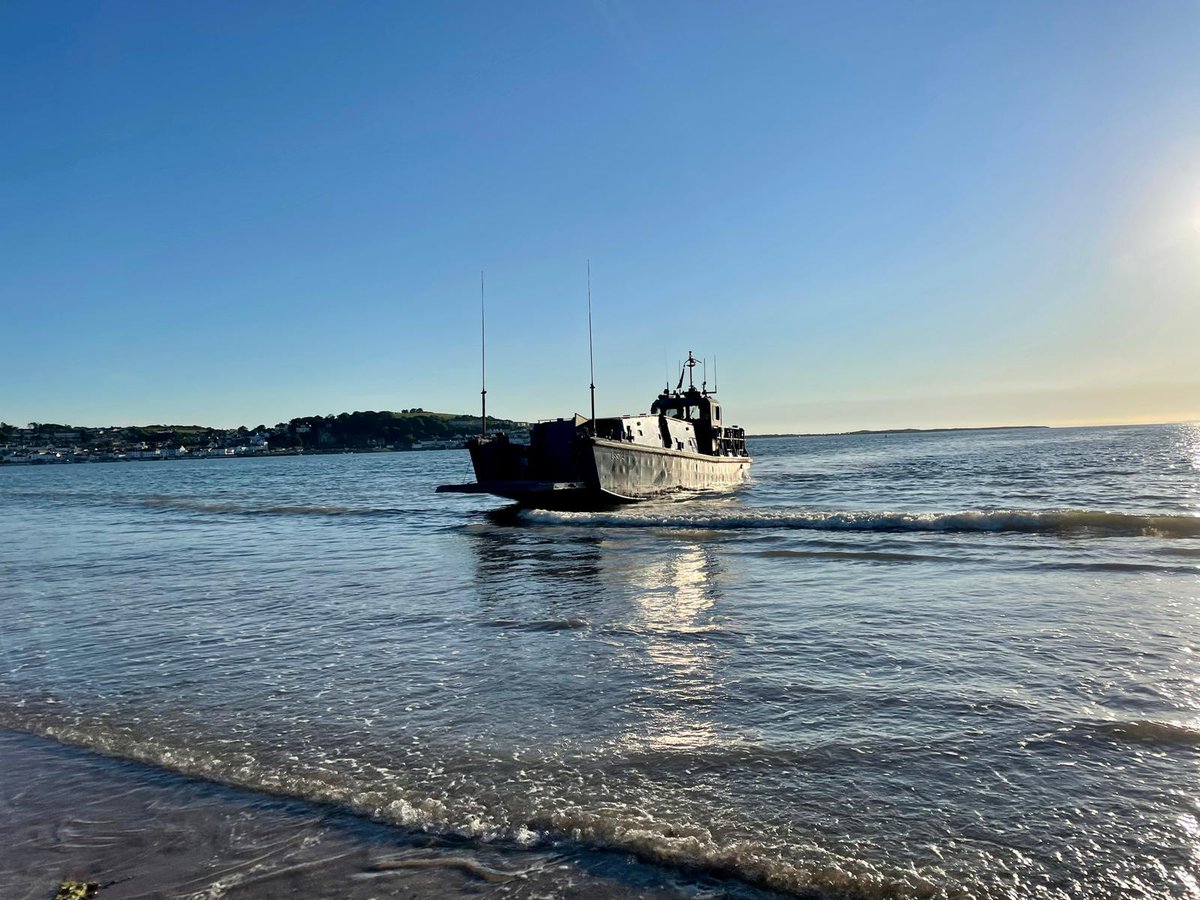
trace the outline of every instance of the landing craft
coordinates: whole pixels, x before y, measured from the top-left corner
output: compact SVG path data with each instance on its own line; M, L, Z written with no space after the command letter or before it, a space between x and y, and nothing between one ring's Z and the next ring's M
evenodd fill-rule
M752 461L746 449L744 429L725 426L715 390L694 386L694 369L698 362L690 351L673 392L668 384L646 414L596 418L588 419L578 414L572 418L541 422L531 426L529 445L512 443L504 433L474 437L468 444L477 483L438 486L438 492L495 494L534 508L585 509L642 501L673 492L728 488L747 480ZM683 390L685 376L690 386Z

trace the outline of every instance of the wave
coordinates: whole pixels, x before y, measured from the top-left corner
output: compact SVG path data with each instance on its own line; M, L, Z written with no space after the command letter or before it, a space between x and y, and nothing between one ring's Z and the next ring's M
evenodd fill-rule
M563 619L553 619L535 620L523 622L512 619L497 619L484 621L479 623L484 627L518 631L539 632L553 632L582 629L589 626L589 621L580 618L571 617Z
M373 516L403 514L409 510L380 508L353 508L337 505L270 503L259 504L171 495L152 495L139 497L117 496L96 492L27 492L8 496L37 501L41 503L72 503L93 506L131 506L145 509L248 516L261 515L358 516Z
M828 511L792 510L788 511L748 510L737 512L674 514L617 511L600 513L582 513L522 510L518 517L527 524L622 528L668 528L710 530L778 529L832 531L970 533L1014 533L1072 536L1200 538L1200 516L1178 515L1145 515L1119 512L1063 509L1045 510L994 509L951 512Z
M838 560L885 563L916 563L920 562L957 563L969 561L961 557L883 551L855 550L811 550L773 549L757 552L757 556L764 558ZM1162 575L1200 575L1200 565L1173 565L1157 563L1095 562L1036 562L1027 564L1023 568L1040 571L1134 573L1148 573Z
M943 562L956 561L951 557L883 551L815 550L773 549L758 552L757 555L763 558L795 559L824 559L837 560L841 559L871 562Z
M1153 720L1091 720L1072 724L1051 732L1036 735L1023 741L1024 747L1051 744L1065 744L1077 741L1088 743L1102 742L1107 744L1132 742L1152 744L1162 746L1200 748L1200 727L1176 722Z
M328 517L381 517L405 515L415 511L401 508L354 508L336 505L268 504L259 505L226 501L211 501L182 497L152 496L136 500L137 505L152 509L173 510L221 515L252 516L305 516Z
M1200 575L1200 565L1174 565L1151 563L1095 562L1046 562L1044 563L1032 563L1026 568L1039 571L1139 573L1146 573L1162 575Z
M1200 547L1166 547L1150 551L1156 555L1179 557L1190 559L1196 559L1200 560Z
M1110 722L1096 723L1093 727L1097 732L1125 740L1167 745L1200 747L1200 728L1177 723L1149 720L1135 720L1126 722Z
M569 802L544 806L513 819L509 806L491 785L482 795L454 798L422 784L419 771L404 779L403 772L366 765L338 771L319 763L303 763L290 753L273 763L271 751L259 752L240 742L183 742L137 734L128 727L37 713L28 714L0 707L0 727L215 783L272 795L331 805L372 820L415 831L523 849L578 847L585 850L611 850L629 854L642 861L777 892L810 898L923 898L938 895L933 883L912 869L883 872L869 863L809 844L801 855L791 844L723 835L707 825L678 818L656 818L635 806L600 803L592 807ZM524 768L502 788L527 793L531 782ZM501 759L487 753L480 770L494 772Z

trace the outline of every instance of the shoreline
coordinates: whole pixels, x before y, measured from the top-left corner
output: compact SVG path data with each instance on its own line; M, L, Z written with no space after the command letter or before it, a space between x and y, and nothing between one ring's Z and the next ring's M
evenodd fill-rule
M0 754L7 776L0 781L0 895L15 900L43 900L66 880L99 883L98 900L131 900L153 896L252 898L336 897L348 900L488 897L530 893L538 896L608 900L676 900L695 895L749 899L773 896L736 881L727 882L641 862L622 852L557 845L523 848L401 828L372 820L333 805L240 788L57 741L53 738L0 726Z
M37 459L17 460L0 459L0 468L7 466L46 466L90 464L149 463L179 461L225 460L301 456L341 455L354 454L430 452L437 450L449 450L466 449L462 447L414 447L408 448L376 447L372 448L338 448L303 450L266 451L259 453L225 454L185 454L170 456L103 459L99 458L41 460Z

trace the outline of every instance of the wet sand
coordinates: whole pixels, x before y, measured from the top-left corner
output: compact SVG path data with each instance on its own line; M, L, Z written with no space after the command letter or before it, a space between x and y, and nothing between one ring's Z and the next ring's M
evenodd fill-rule
M330 807L247 792L104 756L19 732L0 731L0 897L10 900L45 900L65 878L101 883L100 900L167 897L242 898L322 897L357 898L512 897L519 898L764 897L738 884L700 879L642 864L624 854L554 848L523 849L431 836L365 820Z

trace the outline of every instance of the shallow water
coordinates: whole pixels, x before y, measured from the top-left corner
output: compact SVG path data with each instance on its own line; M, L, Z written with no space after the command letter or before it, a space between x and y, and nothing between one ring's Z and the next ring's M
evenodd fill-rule
M0 469L0 725L241 788L318 802L391 826L399 841L422 835L464 842L458 854L561 854L579 868L581 855L614 850L602 890L651 889L638 859L665 873L655 889L719 894L756 888L881 897L1024 897L1197 896L1200 865L1200 427L1167 426L756 440L753 484L723 497L660 502L604 513L515 512L497 500L432 494L435 484L470 479L466 453L444 452ZM586 865L577 879L542 880L532 895L588 891ZM0 753L13 758L33 751L5 742ZM166 799L158 807L168 819L184 801Z

